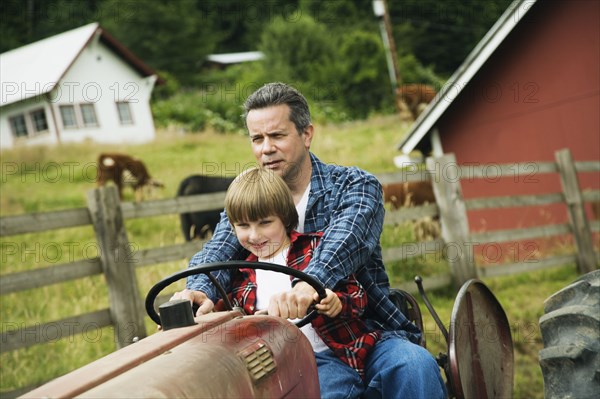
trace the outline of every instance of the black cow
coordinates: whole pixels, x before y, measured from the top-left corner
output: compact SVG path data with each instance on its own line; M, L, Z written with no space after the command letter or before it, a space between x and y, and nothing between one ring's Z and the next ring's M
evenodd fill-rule
M220 219L221 210L211 210L186 213L180 214L180 219L182 232L186 241L196 238L202 239L207 238L208 231L214 232L215 229ZM177 192L177 196L184 196L206 194L226 191L230 184L234 178L216 176L192 175L185 178L180 184Z

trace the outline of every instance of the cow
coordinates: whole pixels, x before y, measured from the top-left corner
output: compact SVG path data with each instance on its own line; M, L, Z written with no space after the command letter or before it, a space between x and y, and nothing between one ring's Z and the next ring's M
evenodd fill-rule
M412 114L413 118L416 120L419 115L432 100L433 100L437 93L434 87L424 84L403 84L396 89L396 94L398 101L402 100L407 106Z
M592 213L593 220L600 220L600 201L595 201L591 203Z
M207 239L209 231L213 234L220 219L221 210L210 210L208 211L201 211L185 213L180 214L181 230L186 241L190 241L193 239ZM206 194L226 191L230 184L235 179L233 177L209 176L205 175L192 175L185 178L180 184L177 191L177 196L184 196Z
M406 182L390 183L382 185L384 196L384 202L390 203L393 209L398 209L402 207L418 206L436 202L435 196L433 190L432 183L429 181L419 181L415 182Z
M101 153L98 157L98 169L97 186L101 187L105 185L110 181L114 182L118 190L119 198L123 200L123 190L125 186L130 186L134 190L136 201L141 201L144 195L143 188L159 187L163 189L164 185L151 177L145 165L141 160L125 154L113 153Z
M420 181L416 182L403 182L383 184L384 202L390 204L393 210L405 207L419 206L437 202L436 201L431 181ZM435 239L440 236L439 216L429 217L429 216L414 222L413 226L415 238L419 240Z

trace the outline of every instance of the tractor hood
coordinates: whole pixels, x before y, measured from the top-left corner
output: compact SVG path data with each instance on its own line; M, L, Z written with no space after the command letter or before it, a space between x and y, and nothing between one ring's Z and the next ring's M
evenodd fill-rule
M311 345L298 328L285 320L267 316L242 316L236 311L210 313L195 319L197 325L161 331L52 381L24 395L23 397L54 398L74 397L91 398L168 398L215 397L228 398L269 397L273 398L290 397L319 397L319 388L316 364Z

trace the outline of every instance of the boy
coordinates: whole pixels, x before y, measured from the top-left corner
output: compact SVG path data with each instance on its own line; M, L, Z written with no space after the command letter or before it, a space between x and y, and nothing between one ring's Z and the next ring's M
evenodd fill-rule
M321 237L321 233L303 234L293 231L298 223L298 215L290 190L282 178L266 168L253 168L239 175L230 186L225 199L225 210L229 221L241 245L251 253L246 260L275 263L302 270L307 266ZM319 314L310 324L302 327L302 331L310 341L316 356L321 386L329 384L327 393L334 389L335 379L332 370L341 367L350 367L356 371L355 390L357 394L363 391L364 362L369 352L380 337L380 333L369 329L360 317L366 308L367 300L364 290L352 275L335 286L336 292L326 288L327 296L315 306ZM264 270L240 269L232 278L232 301L235 306L240 306L250 315L271 308L270 299L272 295L292 289L290 277L283 274ZM319 301L318 294L313 300Z

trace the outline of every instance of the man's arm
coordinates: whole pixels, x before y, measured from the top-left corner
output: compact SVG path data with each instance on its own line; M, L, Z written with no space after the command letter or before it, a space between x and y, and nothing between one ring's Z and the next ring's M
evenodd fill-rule
M375 177L357 169L352 169L341 183L338 179L330 194L329 202L333 204L331 209L326 209L322 215L318 215L317 229L324 232L311 260L304 272L316 278L326 287L334 287L347 276L356 273L360 267L368 264L374 252L380 250L379 240L383 228L384 210L380 183ZM280 294L270 302L269 311L271 315L291 318L304 317L309 306L313 303L315 291L308 283L298 281L291 291Z
M198 304L198 309L196 312L195 317L204 314L209 313L213 310L214 306L214 302L208 298L204 292L185 289L175 293L171 298L171 300L178 299L184 299L188 300L194 304Z
M335 189L331 194L337 198L329 200L334 203L327 216L327 224L324 228L321 240L310 263L304 271L318 279L327 287L334 287L347 276L357 273L360 267L368 264L374 252L380 250L380 238L382 231L385 212L383 205L381 186L377 179L372 175L354 170L346 182Z
M215 230L213 237L204 245L203 249L192 257L189 263L189 267L193 267L201 264L215 262L221 262L238 259L243 255L243 250L233 231L225 213L226 212L222 212L220 221ZM210 281L207 276L201 274L188 277L186 287L189 291L200 291L206 295L210 300L216 303L218 298L216 289ZM225 288L230 287L231 276L231 272L227 270L223 270L212 273Z

